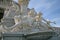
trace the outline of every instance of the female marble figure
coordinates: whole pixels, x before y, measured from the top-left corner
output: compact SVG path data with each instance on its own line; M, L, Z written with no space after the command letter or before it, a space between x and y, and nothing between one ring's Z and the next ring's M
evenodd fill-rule
M12 1L12 5L10 6L11 7L6 9L7 11L5 11L6 16L9 17L14 17L16 15L20 15L20 7L17 3L13 2ZM9 10L7 10L7 9L8 9ZM7 14L6 15L6 13L7 13Z
M21 28L24 29L28 29L32 27L33 25L32 26L33 20L34 22L32 15L33 17L31 10L28 14L28 15L21 16L21 24L20 21L19 22L17 17L15 17L15 22L17 23L17 27L15 24L15 28L12 29L12 31L17 31L21 29ZM16 20L16 18L17 18L17 19Z
M34 24L33 22L34 27L40 29L38 28L42 25L40 24L42 21L42 13L40 12L35 16L34 20Z
M15 15L18 16L16 15L20 15L20 8L18 4L14 2L12 2L12 6L11 4L10 8L6 8L4 15L4 16L1 23L4 23L1 25L5 25L4 26L3 30L8 30L6 31L13 29L13 27L15 24L14 19ZM8 22L8 23L7 24L7 22Z
M33 17L32 12L31 10L28 14L28 15L23 16L22 20L23 24L25 22L30 25L31 25L33 21L33 19L32 15Z

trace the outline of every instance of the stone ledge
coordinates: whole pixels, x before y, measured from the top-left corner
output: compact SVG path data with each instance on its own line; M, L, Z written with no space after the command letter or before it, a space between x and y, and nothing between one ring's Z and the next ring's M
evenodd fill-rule
M21 37L25 35L23 34L17 33L13 33L9 32L11 33L3 33L3 36L17 36Z
M0 37L2 37L2 33L0 33Z

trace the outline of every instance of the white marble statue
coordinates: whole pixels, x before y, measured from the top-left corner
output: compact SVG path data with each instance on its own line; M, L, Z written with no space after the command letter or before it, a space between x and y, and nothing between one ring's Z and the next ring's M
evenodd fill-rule
M34 28L40 31L40 30L44 30L42 29L41 29L43 25L42 24L42 13L40 12L38 13L37 14L34 18L33 27Z
M28 3L29 3L29 0L19 0L19 3L12 2L12 4L10 8L6 8L5 13L4 13L4 17L3 17L2 22L1 22L2 24L0 25L2 29L0 29L0 31L3 29L3 32L24 32L24 33L37 32L37 31L44 30L46 29L47 30L47 29L46 29L48 27L46 24L43 24L42 20L43 20L42 13L40 12L39 13L36 13L36 11L34 10L34 8L31 9L29 9L29 12L27 12L28 10L27 11ZM50 21L46 21L46 23L49 25L51 23ZM44 28L45 26L46 28ZM1 25L2 25L2 26Z

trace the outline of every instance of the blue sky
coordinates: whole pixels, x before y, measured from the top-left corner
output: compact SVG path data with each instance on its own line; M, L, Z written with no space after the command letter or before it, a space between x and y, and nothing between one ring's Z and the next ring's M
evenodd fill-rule
M30 2L28 6L28 8L35 8L36 12L40 12L40 10L43 14L43 18L45 19L49 19L51 21L55 21L57 23L55 24L51 24L56 27L60 27L60 0L30 0ZM14 1L19 2L17 0Z

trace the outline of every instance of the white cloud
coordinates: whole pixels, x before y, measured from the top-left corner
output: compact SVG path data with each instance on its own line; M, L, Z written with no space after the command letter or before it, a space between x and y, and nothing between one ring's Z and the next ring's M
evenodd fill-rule
M60 27L60 25L56 24L58 25L54 25L54 27Z
M52 21L59 21L60 19L60 18L56 18L52 19Z

